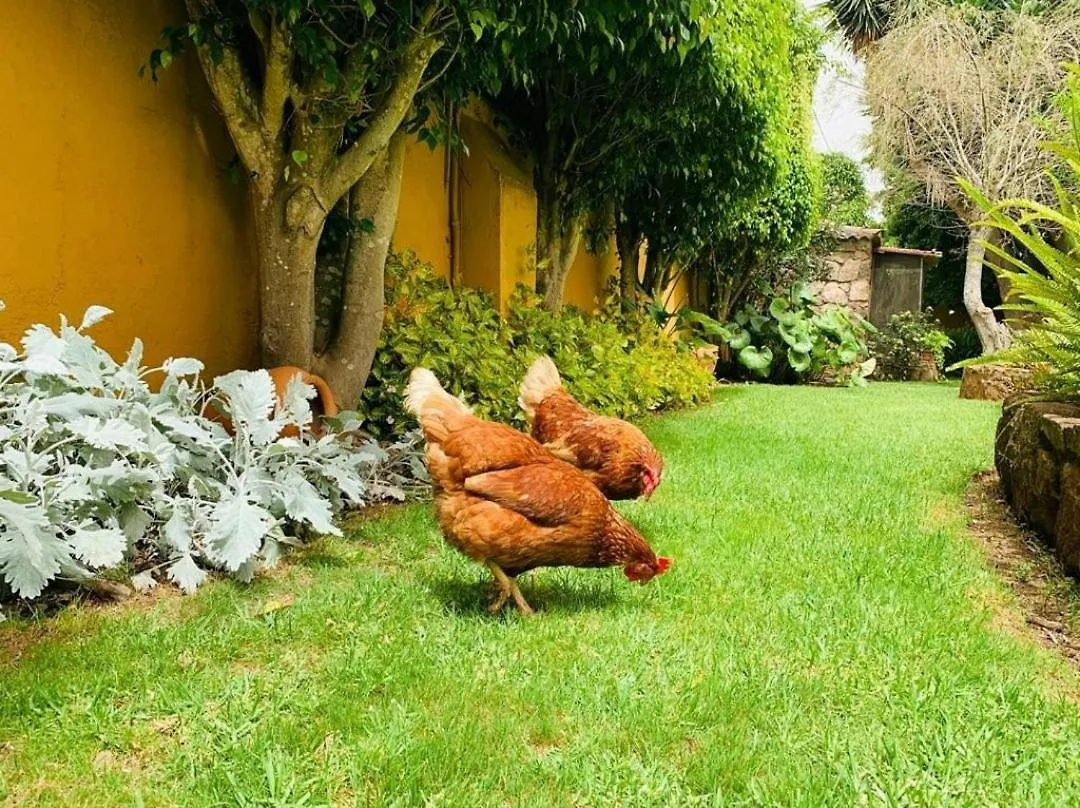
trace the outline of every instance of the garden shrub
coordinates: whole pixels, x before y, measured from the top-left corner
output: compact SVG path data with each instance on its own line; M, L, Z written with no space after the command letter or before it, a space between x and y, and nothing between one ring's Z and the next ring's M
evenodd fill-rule
M540 354L549 354L557 364L567 386L582 404L599 412L624 417L636 417L652 411L700 403L709 397L714 380L691 355L689 348L667 334L642 312L620 313L617 301L607 297L596 315L567 306L554 313L540 307L537 295L521 286L514 292L507 317L502 317L490 294L470 288L452 289L412 253L403 253L388 260L386 318L369 382L359 408L369 430L384 437L411 423L403 411L401 396L409 373L416 366L429 367L451 392L459 396L483 417L520 426L525 422L517 402L518 388L529 363Z
M731 371L737 374L778 384L800 383L828 379L853 385L863 385L876 366L865 340L875 330L866 320L844 308L832 305L823 309L807 283L799 282L783 293L775 296L761 309L745 305L729 323L720 323L700 313L686 312L684 319L706 337L720 342L729 348L734 361Z
M924 313L903 312L892 315L887 327L871 334L868 341L871 352L877 361L876 375L881 379L902 381L911 379L920 363L923 351L932 353L939 371L943 368L946 350L952 345L950 339L937 325L931 310L927 309Z
M205 569L220 569L248 581L260 563L274 565L283 546L297 541L286 533L289 523L300 523L324 533L339 533L331 518L344 505L403 498L404 475L389 466L407 445L394 447L395 456L366 438L310 435L314 389L294 380L279 404L268 372L237 371L215 379L209 388L199 380L203 365L197 359L168 359L160 368L142 368L142 343L136 339L124 363L116 361L85 332L111 312L91 306L77 328L62 319L58 332L40 323L26 331L19 349L0 343L0 576L9 595L35 599L54 578L84 579L109 568L127 568L138 587L152 587L158 573L190 592L206 577ZM212 409L229 417L234 435L205 415ZM282 438L280 432L292 424L300 437ZM147 382L148 377L164 376L155 392ZM346 413L338 423L356 425Z

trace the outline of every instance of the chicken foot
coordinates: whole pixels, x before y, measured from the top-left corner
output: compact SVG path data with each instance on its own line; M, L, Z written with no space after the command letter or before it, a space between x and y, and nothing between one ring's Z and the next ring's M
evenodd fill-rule
M511 596L520 611L525 616L533 615L534 611L525 599L515 580L511 578L492 560L485 563L491 571L500 591L489 607L490 613L496 613L502 609Z

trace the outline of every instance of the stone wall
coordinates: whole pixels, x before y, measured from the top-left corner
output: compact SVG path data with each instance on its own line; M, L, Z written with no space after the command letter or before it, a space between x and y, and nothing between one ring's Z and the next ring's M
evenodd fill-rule
M1053 549L1067 571L1074 575L1080 574L1080 406L1057 403L1032 401L1019 396L1006 401L998 427L995 458L1005 497L1017 517L1034 529Z
M869 317L871 282L874 253L879 241L881 231L861 228L843 228L839 234L837 245L825 262L828 272L825 278L812 284L812 290L824 304L835 304L844 306L864 317Z

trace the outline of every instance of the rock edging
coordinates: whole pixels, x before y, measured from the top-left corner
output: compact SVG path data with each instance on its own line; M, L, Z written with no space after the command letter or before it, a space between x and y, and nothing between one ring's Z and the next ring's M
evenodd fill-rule
M1034 400L1024 396L1014 396L1004 403L995 445L995 461L1006 500L1017 516L1035 530L1052 548L1066 569L1073 575L1080 574L1080 405Z

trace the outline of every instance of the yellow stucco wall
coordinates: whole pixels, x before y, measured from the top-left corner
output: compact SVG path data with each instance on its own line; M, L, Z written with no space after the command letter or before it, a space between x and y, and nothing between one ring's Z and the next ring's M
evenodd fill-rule
M0 339L14 342L31 322L55 323L60 312L76 321L89 304L107 305L117 313L92 332L108 350L121 355L138 335L146 344L146 362L156 363L170 355L198 356L216 373L257 364L257 295L249 204L243 187L230 183L225 168L235 154L194 58L180 58L157 84L136 75L164 26L185 19L182 0L38 0L11 4L0 33L0 90L9 114L0 155L0 218L5 224L0 242L0 297L8 306L0 316ZM470 151L449 166L446 151L415 142L408 146L393 248L413 250L446 278L451 270L450 170L457 170L460 217L459 267L463 284L489 290L504 309L517 284L535 282L536 199L529 160L508 148L488 109L474 102L462 115L462 135ZM618 263L614 246L602 257L580 250L567 282L566 301L589 311Z
M582 244L567 277L563 301L589 312L597 308L598 299L609 279L618 274L618 258L614 243L611 243L603 254L597 255L588 252Z
M432 265L441 277L448 277L450 270L450 213L446 150L441 147L434 150L415 139L409 145L406 153L397 223L391 244L394 250L411 249L422 260Z
M504 311L517 283L532 285L535 281L536 196L532 189L531 168L520 156L511 153L496 131L485 121L470 114L461 118L461 134L470 151L460 162L461 177L462 279L465 285L490 291Z
M213 373L251 364L256 360L256 293L246 199L242 190L229 184L223 169L234 153L193 59L183 59L158 85L135 75L165 24L185 19L182 3L163 0L37 0L7 3L0 33L0 94L7 110L0 159L0 222L0 296L9 306L0 316L0 337L13 341L31 321L54 322L61 311L77 321L88 304L107 305L117 313L92 332L113 353L126 351L135 335L145 340L147 361L155 362L171 354L199 356Z

